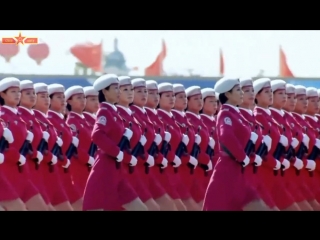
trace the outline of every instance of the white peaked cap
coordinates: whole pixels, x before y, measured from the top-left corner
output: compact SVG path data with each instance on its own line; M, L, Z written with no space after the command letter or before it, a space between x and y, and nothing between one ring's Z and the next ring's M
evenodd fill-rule
M19 87L20 89L20 80L16 78L12 77L8 77L3 79L0 81L0 92L2 92L12 87Z
M306 93L307 97L310 97L308 98L313 97L318 97L318 92L317 88L312 87L308 87L307 89L306 87Z
M131 81L133 86L133 88L135 88L146 87L146 83L145 79L141 78L136 78Z
M241 88L246 87L251 87L253 86L253 82L252 78L248 77L241 77L243 78L239 78Z
M73 87L69 87L65 92L65 96L66 100L70 99L73 95L80 94L84 94L84 91L82 87L80 86L71 86Z
M65 89L63 85L59 84L52 84L48 85L48 94L51 95L55 93L64 93L65 91Z
M98 96L99 92L98 94L98 91L94 90L94 87L92 86L85 86L87 87L83 87L83 92L84 90L85 97L92 96Z
M295 94L296 96L301 95L306 95L306 88L304 86L300 85L296 85L295 88Z
M203 88L202 90L201 88L202 98L205 99L207 97L216 97L216 94L213 88Z
M97 79L95 81L93 84L94 89L97 91L103 90L104 89L114 84L119 84L118 76L114 74L106 74L101 76Z
M189 87L185 90L186 94L187 97L191 97L197 95L202 95L201 90L202 89L198 86L192 86L190 87Z
M295 86L292 84L288 84L287 82L286 87L286 94L295 94Z
M121 76L119 77L118 78L119 82L119 86L121 86L132 85L131 80L132 79L128 76Z
M44 83L35 83L34 85L34 89L36 94L41 93L48 93L48 85Z
M156 81L154 80L147 80L146 82L146 86L148 90L158 90L158 85Z
M180 93L185 92L185 88L184 85L180 84L173 84L173 90L174 94L176 94Z
M21 92L23 90L31 89L34 89L34 85L32 81L30 80L24 80L20 81L20 88Z
M166 83L161 83L158 85L158 89L159 93L169 92L173 92L173 85L170 83L164 82Z
M265 88L271 88L271 82L270 78L262 78L255 80L253 83L254 93L255 95L260 91Z
M233 89L236 85L240 85L240 83L239 79L235 78L230 78L224 77L217 81L214 87L214 91L219 94L225 93Z
M271 88L273 92L277 91L278 90L286 90L286 83L285 81L280 79L275 79L277 80L272 80L270 84L271 84Z

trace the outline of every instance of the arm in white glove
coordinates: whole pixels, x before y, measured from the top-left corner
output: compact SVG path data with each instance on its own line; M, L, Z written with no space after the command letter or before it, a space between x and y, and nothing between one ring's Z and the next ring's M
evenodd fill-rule
M303 164L304 165L302 160L298 158L296 158L294 164L294 166L297 170L301 170L303 168Z
M11 144L14 140L12 133L8 128L4 128L3 135L3 136L8 142L9 143Z
M72 144L77 148L79 144L79 139L78 138L73 136L72 139Z
M302 141L304 145L308 148L309 148L309 144L310 138L305 134L303 134L303 138Z
M185 134L183 134L182 138L182 142L186 145L188 145L189 141L189 137Z
M42 137L47 143L48 141L48 140L50 136L50 135L47 131L43 131Z
M210 162L207 164L208 169L205 171L211 171L213 168L212 161L208 161Z
M291 145L293 148L294 149L299 145L299 141L295 138L292 138Z
M136 157L132 156L131 157L130 164L128 165L132 166L136 166L137 165L137 161Z
M89 156L88 164L91 166L93 166L95 162L95 159L93 157Z
M123 160L124 155L122 151L119 151L119 153L116 158L117 163L118 162L122 162Z
M38 164L40 164L40 163L43 159L43 154L41 152L37 151L37 157L36 157L38 160Z
M248 156L245 157L245 158L241 163L243 167L246 167L250 162L250 160Z
M1 152L0 155L0 164L4 163L4 156Z
M164 157L161 163L162 166L160 167L163 169L167 167L168 165L168 160L165 158Z
M195 158L191 156L190 155L189 163L195 167L193 168L196 168L198 164L198 160Z
M214 149L215 143L214 139L211 137L209 139L209 146L213 149Z
M280 161L276 160L276 165L274 169L275 170L279 170L281 167L281 165Z
M129 141L132 137L133 133L130 129L126 128L125 127L125 131L123 135L124 137L125 135L128 139Z
M66 164L63 166L61 167L65 168L68 168L69 167L71 163L69 159L68 159Z
M58 160L57 162L57 157L54 155L52 155L52 158L50 164L53 165L57 164Z
M161 135L159 134L155 134L154 142L155 142L157 146L161 143L162 139Z
M175 167L175 168L180 166L182 164L181 159L177 156L175 154L175 157L173 161L174 165L173 167Z
M270 151L272 144L272 140L270 136L269 135L265 135L264 137L263 135L263 141L266 145L268 149L268 153Z
M201 140L202 140L200 135L198 134L196 134L195 137L195 142L198 146L201 142Z
M31 143L32 143L34 136L32 132L28 131L27 130L27 135L26 140L27 140Z
M309 171L314 171L316 167L316 162L312 160L307 160L306 170L307 168L308 170Z
M166 131L165 132L164 140L169 143L171 139L171 133Z
M286 136L282 135L281 134L279 142L285 147L289 146L288 145L288 140Z
M255 159L254 162L255 166L261 166L262 164L262 159L259 155L255 155Z
M316 139L315 145L319 150L320 148L320 140L318 139Z
M63 142L61 138L59 137L57 137L56 143L57 143L60 148L63 144Z
M26 158L22 155L20 155L18 162L20 167L21 166L25 164L26 162Z
M141 140L139 140L142 146L144 146L146 144L147 140L145 136L143 135L142 134L140 139Z
M153 167L155 165L155 161L153 156L149 155L148 156L148 157L146 161L146 163L150 166L148 167Z
M283 171L287 170L290 166L290 162L286 159L284 159L281 164L282 164L283 168L284 166Z
M250 140L254 143L252 144L255 144L258 138L258 136L255 132L251 132Z

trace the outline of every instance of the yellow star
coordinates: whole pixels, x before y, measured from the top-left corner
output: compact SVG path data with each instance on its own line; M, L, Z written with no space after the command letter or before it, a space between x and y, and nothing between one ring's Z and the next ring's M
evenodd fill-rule
M17 40L16 42L17 46L20 42L23 46L24 44L24 39L27 37L23 37L21 34L21 33L20 31L19 36L15 37L13 37Z

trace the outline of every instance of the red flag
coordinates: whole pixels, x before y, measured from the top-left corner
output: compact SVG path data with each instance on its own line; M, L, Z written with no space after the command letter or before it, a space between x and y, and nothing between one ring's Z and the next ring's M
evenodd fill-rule
M220 53L219 51L220 59L220 75L223 76L224 74L224 59L222 50L220 47Z
M279 61L280 65L279 68L280 66L279 73L280 77L294 77L294 76L288 65L286 58L286 56L281 46L280 47L279 51L280 53L280 57Z
M87 67L92 69L97 72L101 72L102 70L102 56L103 52L102 47L102 42L99 44L88 43L82 44L76 44L75 46L71 47L70 51L81 63Z
M162 76L164 72L163 69L163 62L166 56L167 51L165 42L166 41L162 40L162 49L160 53L158 55L156 59L151 65L146 68L145 69L145 76Z

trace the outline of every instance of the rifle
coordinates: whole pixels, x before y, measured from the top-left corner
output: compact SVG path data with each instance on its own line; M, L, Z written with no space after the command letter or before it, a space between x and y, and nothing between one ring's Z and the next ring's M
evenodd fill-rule
M71 160L72 157L77 154L77 147L71 142L67 150L65 156L66 154L67 159ZM68 172L68 168L64 168L64 172L66 173ZM79 133L79 131L78 129L75 137L78 137Z
M180 159L182 155L187 154L187 147L183 141L182 140L179 144L175 154L177 156L178 156ZM187 127L186 130L185 135L189 135L188 134L189 129ZM174 168L174 172L176 173L178 172L178 168ZM175 164L173 163L172 163L173 165ZM189 162L188 165L189 167Z
M152 156L154 156L159 153L159 149L156 143L153 141L148 151L148 154ZM149 172L149 167L147 163L145 163L146 168L145 169L146 174L150 173ZM159 135L161 133L161 129L159 127L158 132Z
M56 141L51 151L52 154L56 156L58 160L63 161L64 159L63 155L62 154L62 150L60 146L59 146L57 142ZM48 163L49 167L49 172L53 172L54 170L54 166L50 163ZM60 132L59 138L62 138L62 132Z
M200 152L200 148L199 145L195 142L194 142L192 150L190 155L195 158L197 159ZM188 162L188 166L190 169L190 174L193 174L194 172L194 166L189 163ZM197 134L199 135L201 129L200 125L197 130ZM205 171L205 176L207 172L206 173L206 169L204 169ZM208 147L210 147L209 145ZM210 160L211 162L211 159Z
M144 149L142 145L139 140L135 147L131 150L131 154L135 157L137 158L142 154L144 154ZM134 167L129 165L129 172L131 175L134 171ZM132 123L130 121L129 125L129 129L133 128L132 127ZM146 133L146 128L145 131Z
M252 138L250 138L247 143L244 150L247 156L250 157L251 153L253 153L255 148L255 145L251 139ZM257 170L257 168L254 163L254 168L253 170L255 174ZM244 165L243 167L242 165L241 172L244 173L245 169Z
M161 154L166 158L168 153L171 149L171 147L169 143L167 141L163 140L162 145L160 151ZM164 170L163 167L162 169L160 165L160 172L161 174ZM167 124L166 129L165 131L168 132L168 130L169 124L168 126Z
M33 154L31 142L30 141L26 139L23 143L23 144L20 149L19 151L20 155L24 156L25 158L28 154L32 155ZM20 166L18 162L17 165L18 163L18 169L20 173L23 171L23 166Z
M89 148L88 154L89 156L94 158L95 156L95 154L97 150L97 146L92 142ZM87 163L87 167L89 172L91 171L91 167L89 163Z
M128 138L124 135L123 135L118 145L118 146L122 152L126 150L126 152L129 148L130 150L130 142ZM121 162L115 161L116 169L120 169L121 165Z
M8 142L3 135L2 137L1 135L0 142L0 153L4 153L5 150L9 147L9 143Z

